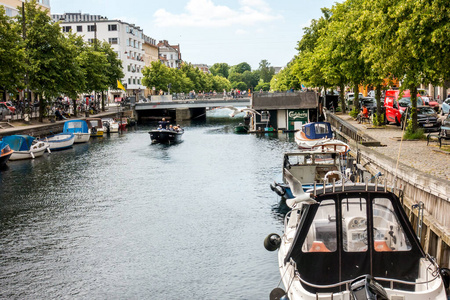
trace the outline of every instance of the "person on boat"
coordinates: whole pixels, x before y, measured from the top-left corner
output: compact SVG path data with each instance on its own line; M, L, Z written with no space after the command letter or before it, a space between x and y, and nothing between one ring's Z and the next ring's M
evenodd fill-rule
M160 124L157 129L158 130L162 130L162 126Z
M359 124L360 122L361 124L362 119L364 118L368 119L369 115L368 117L368 111L367 107L363 104L362 106L362 110L358 116L357 119Z
M168 126L169 121L165 121L167 120L164 118L161 119L163 120L158 123L161 125L162 129L167 129L167 124Z
M170 131L174 131L173 125L169 125L169 129Z

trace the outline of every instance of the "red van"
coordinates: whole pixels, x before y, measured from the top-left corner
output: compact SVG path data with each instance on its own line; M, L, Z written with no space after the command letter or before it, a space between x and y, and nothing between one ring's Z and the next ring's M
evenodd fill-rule
M409 107L411 105L410 98L410 90L404 90L400 99L399 96L400 90L387 90L385 94L385 98L384 103L386 114L386 123L395 123L396 125L400 125L402 115L408 106ZM417 105L420 106L424 105L423 100L418 93L417 98Z

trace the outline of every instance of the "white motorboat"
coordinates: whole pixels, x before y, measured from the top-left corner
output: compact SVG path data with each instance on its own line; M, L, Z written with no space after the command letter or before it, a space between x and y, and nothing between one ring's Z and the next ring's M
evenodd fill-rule
M331 124L327 122L315 122L311 123L304 124L301 128L301 130L297 131L294 135L295 141L298 145L300 149L310 149L314 147L330 141L333 139L333 133L331 128Z
M75 139L75 135L72 133L68 132L66 133L61 133L49 136L45 138L45 141L48 142L50 151L51 150L61 150L69 148L73 146Z
M65 122L63 132L66 133L73 133L75 137L74 142L75 143L83 143L88 142L90 138L90 134L88 126L85 120L70 120Z
M275 182L269 186L278 195L287 199L294 198L290 186L287 174L302 182L302 187L305 191L314 187L314 185L319 186L332 183L333 179L337 183L350 180L345 174L346 166L346 162L347 145L344 143L333 146L331 144L313 147L310 151L301 151L284 153L283 157L282 172L282 177L280 182ZM342 152L340 150L346 150Z
M5 143L9 144L10 148L14 151L9 159L10 161L14 160L29 159L39 157L43 155L45 151L51 152L50 151L48 142L38 140L34 137L27 135L13 135L9 136L6 136L2 139Z
M425 253L403 209L398 197L385 186L381 187L376 184L361 184L335 185L325 188L313 189L305 193L301 187L301 182L293 180L291 189L295 190L295 198L290 200L292 210L285 216L284 235L271 234L265 239L264 244L267 250L274 251L278 249L279 270L286 291L278 287L271 292L270 299L321 299L360 300L376 299L397 300L417 300L428 299L447 300L446 290L450 277L450 270L438 267L433 259Z
M107 133L115 133L119 132L119 123L115 120L112 118L102 118L103 127L103 131Z

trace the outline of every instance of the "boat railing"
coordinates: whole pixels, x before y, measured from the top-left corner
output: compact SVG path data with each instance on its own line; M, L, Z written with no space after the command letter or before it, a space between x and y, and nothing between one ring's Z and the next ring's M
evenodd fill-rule
M326 289L333 288L345 285L347 291L350 291L349 286L354 279L348 280L326 285L322 285L314 284L302 279L297 269L296 263L290 258L290 265L294 267L295 273L295 277L302 283L308 286L318 289ZM379 281L388 282L391 290L394 290L394 283L401 284L410 285L414 286L424 284L428 284L434 281L439 278L439 272L431 272L432 278L428 280L419 282L414 282L401 280L397 279L380 277L374 277L375 280ZM428 276L428 271L427 274Z

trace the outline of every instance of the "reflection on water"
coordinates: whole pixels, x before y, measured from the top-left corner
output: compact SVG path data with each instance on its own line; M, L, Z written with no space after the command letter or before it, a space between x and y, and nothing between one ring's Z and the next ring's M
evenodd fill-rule
M1 298L45 299L49 298L178 299L266 299L279 280L276 254L268 252L262 247L265 236L272 232L282 233L282 212L273 208L278 204L278 198L268 186L281 173L282 153L296 148L290 137L284 134L274 136L233 134L233 127L239 120L221 120L208 118L206 122L186 122L181 124L185 129L184 142L176 145L152 144L148 133L154 124L139 127L124 134L112 134L89 142L33 160L8 162L8 167L0 172L0 231L1 253L0 262Z

